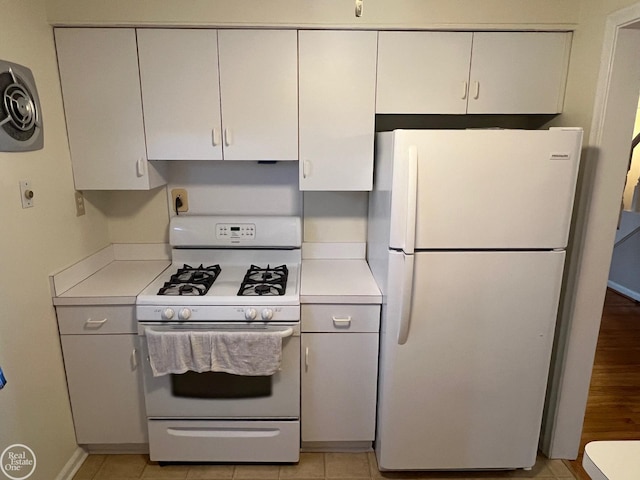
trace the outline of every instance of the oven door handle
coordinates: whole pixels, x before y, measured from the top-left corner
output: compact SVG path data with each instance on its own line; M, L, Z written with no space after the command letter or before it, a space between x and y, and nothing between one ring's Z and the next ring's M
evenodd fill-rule
M270 332L277 333L280 337L285 338L292 336L295 332L293 327L289 327L283 330L261 329L235 329L223 328L219 329L211 328L207 328L206 331L215 332L236 332L240 333L245 332L252 332L265 333ZM147 326L146 328L157 332L168 331L187 331L189 330L202 331L205 329L199 329L190 327L180 328L170 328L154 326ZM144 334L145 328L143 328L138 332Z
M281 337L284 338L285 338L289 337L293 335L293 328L287 328L286 330L280 331L278 332Z

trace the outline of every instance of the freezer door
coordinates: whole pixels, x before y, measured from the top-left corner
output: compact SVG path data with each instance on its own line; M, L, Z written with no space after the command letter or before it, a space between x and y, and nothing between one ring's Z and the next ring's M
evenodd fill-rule
M434 130L396 131L394 139L394 163L390 246L410 253L413 242L416 249L550 249L566 247L576 182L582 131L577 129L543 131L513 130ZM418 199L412 208L412 198Z
M411 306L406 335L401 335L400 318L407 309L402 307L403 274L408 256L396 252L390 255L389 282L390 288L382 318L380 374L376 453L380 468L386 470L491 469L531 467L535 463L565 252L423 252L414 254Z

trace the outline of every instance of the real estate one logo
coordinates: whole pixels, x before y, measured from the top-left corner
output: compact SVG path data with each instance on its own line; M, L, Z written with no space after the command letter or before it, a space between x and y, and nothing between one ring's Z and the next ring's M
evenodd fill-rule
M13 444L5 449L0 456L1 468L2 473L11 480L22 480L26 479L32 475L36 468L36 455L30 448L25 445L19 444Z

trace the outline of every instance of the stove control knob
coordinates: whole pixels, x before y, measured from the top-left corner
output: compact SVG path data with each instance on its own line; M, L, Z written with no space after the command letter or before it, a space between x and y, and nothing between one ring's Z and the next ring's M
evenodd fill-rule
M272 319L273 317L273 310L268 308L264 309L263 309L261 313L261 316L263 320L268 321Z
M248 320L255 320L257 313L255 309L253 308L249 308L245 310L245 319Z
M173 309L171 308L166 308L162 313L162 317L165 319L169 320L173 318L175 313Z
M180 310L179 314L179 318L183 320L188 320L191 316L192 313L190 308L184 308Z

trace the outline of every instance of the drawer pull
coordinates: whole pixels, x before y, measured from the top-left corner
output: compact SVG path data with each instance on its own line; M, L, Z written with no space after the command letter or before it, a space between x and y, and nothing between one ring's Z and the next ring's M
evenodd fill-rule
M107 320L109 319L105 318L101 320L92 320L90 317L85 323L86 326L93 327L98 327L102 325L107 322Z
M349 328L351 325L351 316L341 317L332 316L333 323L336 328Z

